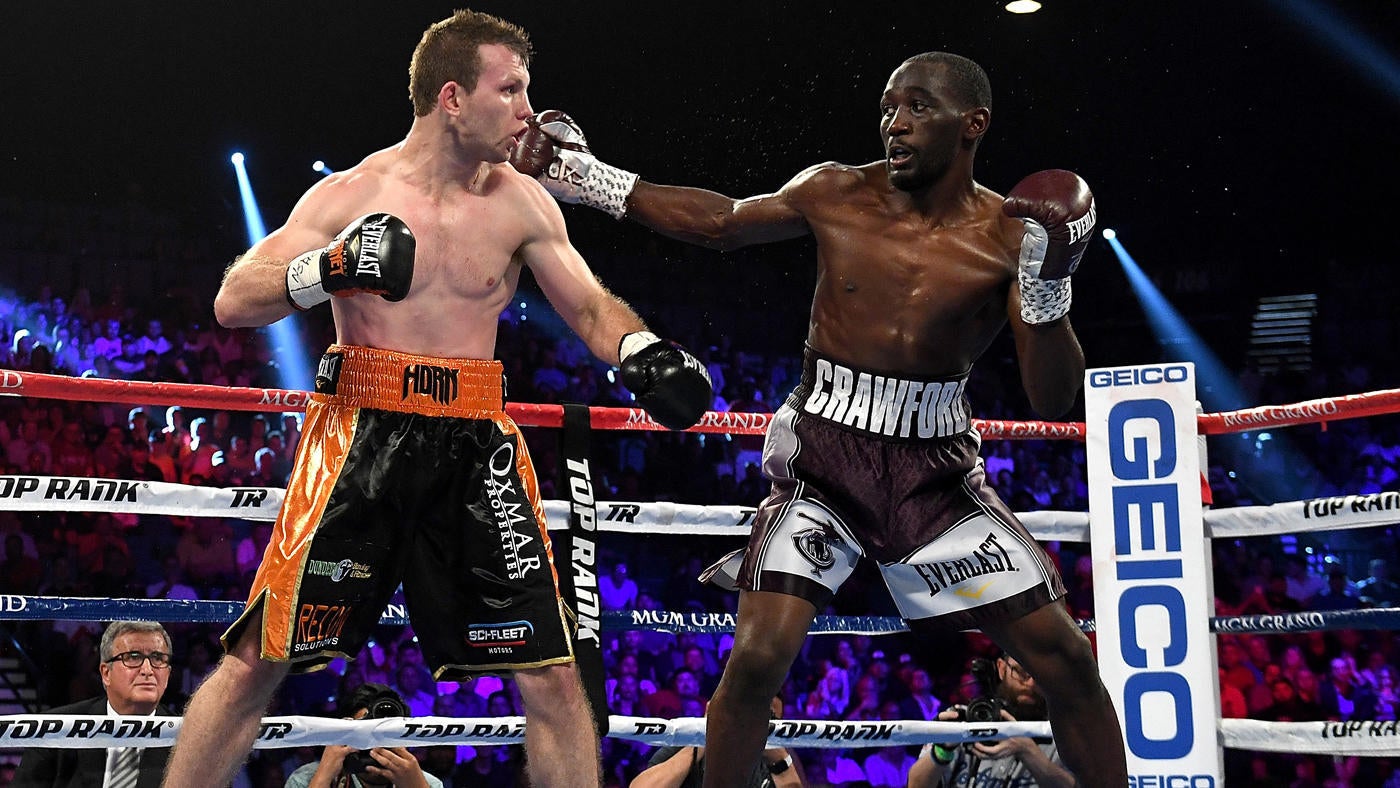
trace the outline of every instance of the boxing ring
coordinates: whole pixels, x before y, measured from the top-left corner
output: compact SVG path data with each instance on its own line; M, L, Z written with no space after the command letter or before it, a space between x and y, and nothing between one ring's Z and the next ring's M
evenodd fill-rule
M282 489L253 487L215 488L158 482L42 476L0 476L0 509L19 511L78 511L274 520L282 500ZM302 716L264 718L255 749L346 743L356 747L523 743L524 717L466 719L431 717L353 721ZM306 392L73 378L0 369L0 395L227 410L281 412L304 410ZM1204 511L1205 538L1240 538L1380 526L1400 522L1400 493L1384 492ZM1218 686L1214 685L1215 760L1223 747L1278 753L1373 756L1400 756L1400 725L1396 721L1284 722L1220 718ZM982 724L914 720L861 722L777 719L769 726L771 747L877 747L935 742L953 744L1018 736L1049 736L1048 722ZM0 748L51 747L170 746L180 726L179 717L122 718L24 714L0 716ZM4 595L0 597L0 620L141 620L227 624L241 612L244 601L105 599ZM697 506L658 502L594 501L586 489L594 513L585 528L615 534L747 535L754 509L740 506ZM1190 428L1202 436L1332 422L1400 412L1400 389L1196 416ZM1211 633L1277 634L1346 629L1400 630L1400 608L1208 618ZM603 630L645 629L667 632L723 633L734 630L733 614L646 610L595 612ZM663 719L609 715L606 735L651 745L704 743L704 718ZM1090 440L1085 423L973 420L985 440ZM1093 542L1088 512L1034 511L1019 515L1032 534L1041 541ZM900 618L819 615L810 634L885 634L907 631ZM710 412L691 431L735 435L762 434L771 414ZM590 408L592 430L661 430L640 409ZM521 427L560 427L566 417L564 405L511 404L506 409ZM570 500L544 503L551 532L578 526L579 487ZM406 610L392 604L379 619L382 624L408 624ZM1099 641L1099 662L1106 667L1121 654ZM562 580L569 559L555 552ZM1080 621L1083 630L1095 631L1096 621ZM1211 671L1215 666L1213 636L1209 643ZM1096 558L1094 581L1099 587L1101 566Z

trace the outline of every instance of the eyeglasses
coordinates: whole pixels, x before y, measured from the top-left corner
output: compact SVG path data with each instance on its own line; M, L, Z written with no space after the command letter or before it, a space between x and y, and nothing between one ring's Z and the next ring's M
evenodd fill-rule
M1034 678L1018 664L1005 659L1004 661L1008 674L1014 677L1020 682L1024 683Z
M128 651L116 655L104 661L109 664L120 661L127 668L135 669L141 667L145 661L149 660L153 669L161 669L169 667L171 655L163 652L154 652L146 653L138 651Z

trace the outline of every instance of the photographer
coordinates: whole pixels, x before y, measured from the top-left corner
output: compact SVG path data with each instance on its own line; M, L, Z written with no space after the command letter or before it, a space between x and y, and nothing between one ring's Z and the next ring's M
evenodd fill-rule
M444 788L440 779L423 771L416 757L403 747L357 750L349 746L331 745L326 747L319 762L306 764L295 770L287 779L284 788L359 788L363 786L394 786L398 788ZM364 683L339 700L338 715L348 719L375 719L409 716L409 712L401 697L391 688L382 684Z
M703 780L706 748L691 746L684 747L664 746L653 753L647 768L638 775L631 784L631 788L692 788L700 786ZM759 762L755 764L743 788L805 788L802 766L786 748L765 748ZM770 708L772 719L782 714L782 698L774 698Z
M973 743L950 749L938 744L926 745L909 773L908 788L949 788L972 785L1005 788L1028 786L1070 788L1075 784L1073 775L1061 764L1054 740L1041 742L1024 736L1001 740ZM984 688L991 685L988 695L940 712L937 719L946 721L999 719L1009 721L1046 719L1045 699L1036 688L1034 680L1013 657L1003 654L991 665L973 666ZM971 707L973 714L965 713Z

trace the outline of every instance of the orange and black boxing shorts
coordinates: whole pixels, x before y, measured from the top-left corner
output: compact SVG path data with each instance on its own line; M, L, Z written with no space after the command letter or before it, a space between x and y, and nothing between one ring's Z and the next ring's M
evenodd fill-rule
M517 427L505 413L503 375L500 362L423 357L369 348L333 345L321 360L284 502L243 614L223 636L226 647L235 642L256 612L262 610L261 657L291 663L294 673L321 668L334 657L357 655L401 581L409 616L427 662L441 681L481 672L535 667L573 661L568 612L561 598L533 466Z

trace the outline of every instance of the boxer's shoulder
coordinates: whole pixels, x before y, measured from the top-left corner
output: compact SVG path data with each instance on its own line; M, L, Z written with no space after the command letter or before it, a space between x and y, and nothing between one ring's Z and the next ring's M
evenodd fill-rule
M841 206L860 199L877 199L879 173L872 173L872 165L855 166L829 161L808 167L796 176L783 190L790 203L810 209Z

